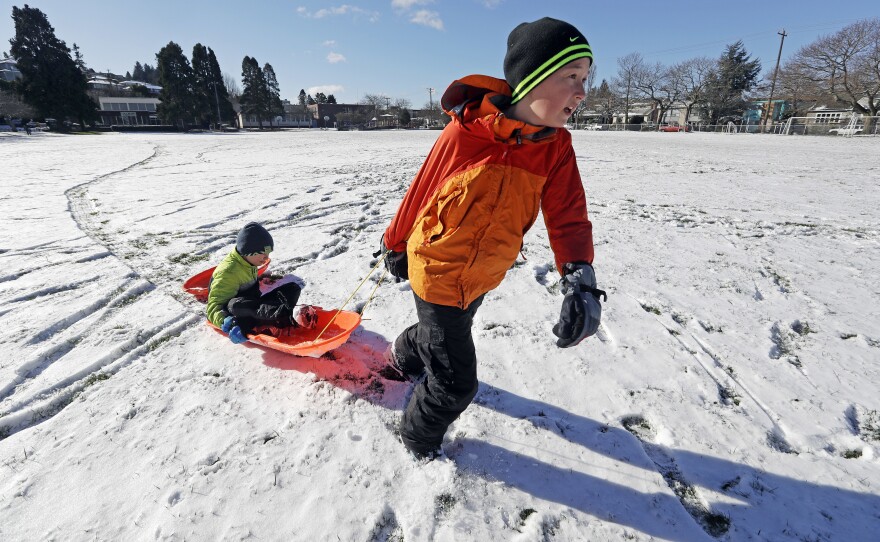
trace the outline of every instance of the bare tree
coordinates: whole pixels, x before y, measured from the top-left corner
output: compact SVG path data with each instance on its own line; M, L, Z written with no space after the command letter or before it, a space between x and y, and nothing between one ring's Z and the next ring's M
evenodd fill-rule
M802 48L794 55L790 68L797 73L808 76L821 90L839 101L850 105L854 111L871 116L877 116L880 109L880 18L859 21L845 27L836 33L822 38Z
M390 99L390 98L384 95L378 94L366 94L360 102L362 104L371 105L378 109L384 108Z
M634 82L637 74L644 69L644 60L640 53L631 53L623 57L617 59L618 69L617 76L611 81L617 94L623 98L625 110L624 114L625 118L625 124L629 124L629 111L631 102L636 96L636 92Z
M369 107L370 112L368 115L369 118L378 120L381 110L385 109L390 99L388 96L380 94L365 94L359 104L371 106Z
M653 65L644 65L634 72L633 87L642 94L653 102L657 114L656 121L659 129L660 124L665 114L680 97L682 92L681 72L665 67L662 63L658 62Z
M697 57L682 62L672 67L672 71L677 72L677 77L681 85L680 101L685 105L685 114L684 125L687 126L693 107L703 99L717 64L715 60L708 57Z
M790 59L782 65L777 76L777 94L792 105L792 111L785 116L805 116L807 107L821 99L823 92L815 82L812 74L802 65L794 59Z
M622 107L622 100L612 91L611 86L604 78L599 85L594 91L590 93L589 100L585 100L587 107L599 113L600 117L601 124L611 124L614 114L620 111Z
M582 117L589 109L592 103L591 96L596 93L597 89L594 87L597 74L596 66L592 64L587 79L584 84L585 93L584 98L578 105L573 114L574 126L576 129L582 121Z
M236 79L231 75L227 73L223 73L223 81L228 93L230 100L237 103L241 95L241 90Z

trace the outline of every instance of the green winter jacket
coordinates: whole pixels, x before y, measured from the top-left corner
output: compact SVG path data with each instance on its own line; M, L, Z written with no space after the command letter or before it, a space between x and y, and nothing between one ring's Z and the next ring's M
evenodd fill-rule
M258 267L251 265L234 248L215 269L212 275L206 310L208 320L217 327L221 327L224 320L229 315L227 311L227 303L233 298L238 296L245 290L256 288L258 294Z

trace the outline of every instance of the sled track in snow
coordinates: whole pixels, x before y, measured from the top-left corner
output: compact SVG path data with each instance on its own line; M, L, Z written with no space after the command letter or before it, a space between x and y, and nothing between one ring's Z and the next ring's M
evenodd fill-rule
M100 183L108 180L117 175L139 168L144 167L164 153L161 145L154 145L151 155L126 167L113 172L107 173L68 189L65 194L68 200L68 209L77 225L90 239L107 250L107 255L111 255L130 269L133 276L149 283L152 289L158 288L192 310L197 304L187 302L186 297L178 290L179 283L170 284L168 280L163 280L144 269L135 269L129 263L125 253L129 246L121 242L102 227L100 213L96 212L88 195L89 189ZM207 247L197 254L210 252L211 247ZM217 239L225 239L225 236L217 236Z
M706 342L698 337L680 323L673 321L669 323L656 314L649 313L679 344L700 366L716 385L722 402L727 403L731 397L740 396L735 390L739 390L755 404L771 424L767 432L767 441L770 446L778 451L786 453L798 453L790 443L789 431L784 426L780 415L765 403L754 393L748 387L736 374L729 370L720 355L714 352ZM626 292L626 295L641 305L640 301ZM697 344L696 347L686 340L685 335ZM704 356L709 356L707 361Z
M26 344L32 346L46 343L45 347L35 352L17 365L10 379L0 384L0 439L50 419L71 403L83 390L111 376L171 338L199 322L202 318L193 311L182 311L147 329L135 329L122 339L72 371L47 379L39 377L64 359L87 339L92 330L111 323L115 313L135 300L156 290L156 282L129 267L130 272L121 276L116 285L87 305L36 330ZM76 259L74 263L84 263L114 255L122 264L125 260L119 256L124 247L112 236L103 231L88 195L90 188L119 174L144 166L161 154L160 146L154 146L150 156L118 170L104 174L66 190L69 211L78 228L96 244L106 249ZM99 280L100 275L75 282L55 286L9 299L11 303L26 302L40 296L76 291ZM3 281L14 281L26 273L3 277Z
M185 329L198 323L200 316L181 314L148 330L143 330L114 348L85 367L50 385L36 390L28 390L27 396L20 399L7 400L0 414L0 440L14 433L34 426L56 415L75 400L82 391L94 384L109 377L148 353L169 339L182 333ZM46 366L39 367L39 357L31 360L34 370L43 370ZM5 386L4 393L9 396L9 386Z
M114 176L146 165L160 154L159 146L154 144L152 155L118 170L104 174L66 190L65 195L68 200L68 210L79 229L96 243L106 247L109 252L115 256L119 257L118 253L119 249L112 239L102 233L101 229L94 219L94 208L86 196L89 188L94 185Z

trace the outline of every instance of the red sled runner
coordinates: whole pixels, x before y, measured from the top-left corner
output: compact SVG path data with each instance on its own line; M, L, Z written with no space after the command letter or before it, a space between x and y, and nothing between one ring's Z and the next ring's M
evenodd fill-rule
M289 354L308 357L319 357L345 343L353 331L360 325L361 317L357 312L336 310L325 310L316 306L318 316L317 324L313 329L291 328L289 333L278 337L265 334L248 334L247 338L253 343ZM210 268L195 275L186 280L183 285L184 290L203 302L207 301L208 289L214 268ZM267 263L257 271L261 276L269 264ZM206 321L208 325L220 332L219 328Z

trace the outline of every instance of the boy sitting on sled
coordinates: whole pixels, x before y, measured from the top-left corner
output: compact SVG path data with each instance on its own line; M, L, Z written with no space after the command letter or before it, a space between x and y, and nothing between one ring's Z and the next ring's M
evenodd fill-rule
M268 255L273 249L273 240L269 232L258 223L252 222L244 226L238 233L235 247L214 270L211 280L206 310L209 321L226 332L233 343L238 344L247 341L246 333L257 331L277 336L292 327L314 328L317 321L317 313L314 307L307 305L296 306L302 288L295 283L286 283L262 296L259 286L259 268L269 261Z

